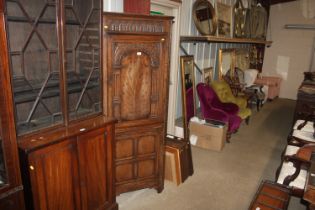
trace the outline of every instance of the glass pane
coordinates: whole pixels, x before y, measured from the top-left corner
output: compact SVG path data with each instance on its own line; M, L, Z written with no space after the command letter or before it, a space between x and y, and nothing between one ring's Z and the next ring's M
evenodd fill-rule
M100 34L101 0L66 0L66 34L67 78L67 83L69 106L70 120L77 119L81 117L101 112L100 80L101 76L100 71Z
M0 188L7 183L7 175L5 167L4 155L3 144L2 131L0 127ZM0 119L0 125L1 123L1 117Z
M56 27L56 6L54 0L39 0L17 1L6 0L7 14L7 22L11 61L11 69L13 77L13 86L14 98L16 109L17 134L21 134L57 124L62 122L60 98L59 66L58 43Z

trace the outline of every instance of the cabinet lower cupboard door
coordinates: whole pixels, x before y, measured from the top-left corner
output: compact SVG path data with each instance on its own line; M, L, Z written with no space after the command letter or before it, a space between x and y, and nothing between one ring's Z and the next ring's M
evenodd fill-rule
M115 199L115 195L113 175L113 144L112 139L114 132L114 124L103 127L93 129L83 133L78 133L64 138L53 144L49 144L42 147L37 147L32 150L21 150L21 154L23 158L24 180L26 196L30 196L26 200L27 210L117 210L118 206ZM41 139L48 139L48 136L60 134L61 133L48 133L47 136L40 136ZM36 142L38 138L30 136L30 140Z
M57 144L35 151L29 155L29 161L28 170L30 174L31 186L34 202L34 210L79 210L81 205L80 204L79 188L80 184L78 177L78 163L76 153L76 148L75 141L68 140L61 143ZM31 209L30 205L28 209Z
M81 181L81 185L82 205L87 208L83 209L95 210L102 209L111 209L115 206L112 206L114 199L112 195L113 184L111 180L110 174L112 170L108 167L111 167L112 163L111 164L112 159L107 160L107 155L111 153L110 144L109 145L110 138L108 138L108 133L103 130L105 129L101 129L91 132L87 133L78 137L78 155Z
M116 173L115 177L116 187L116 193L119 194L128 191L149 187L156 188L159 192L163 187L163 180L161 179L163 171L163 160L161 154L163 151L163 143L161 134L162 130L162 126L156 128L152 127L143 128L137 127L132 129L124 130L121 132L116 133L116 139L115 168Z

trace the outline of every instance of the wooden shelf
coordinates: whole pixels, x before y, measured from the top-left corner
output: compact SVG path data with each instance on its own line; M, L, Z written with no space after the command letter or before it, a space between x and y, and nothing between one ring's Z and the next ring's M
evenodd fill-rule
M258 44L271 45L272 43L272 41L268 41L255 39L237 38L220 37L212 36L182 36L180 37L180 41L181 43L188 42L207 42L226 43L241 43L254 44Z

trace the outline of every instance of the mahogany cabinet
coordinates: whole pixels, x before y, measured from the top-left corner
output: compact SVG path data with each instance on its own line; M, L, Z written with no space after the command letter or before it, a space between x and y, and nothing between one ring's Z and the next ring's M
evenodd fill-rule
M2 1L0 1L0 210L24 210L23 188L20 173L17 145L15 128L14 123L12 97L11 88L6 88L10 86L10 76L9 71L6 71L9 64L5 58L7 51L7 46L5 28L4 6Z
M0 105L2 150L4 154L0 154L0 169L1 179L4 184L0 184L0 209L24 209L18 206L18 199L24 199L21 191L24 187L25 204L28 210L91 210L102 209L109 210L118 208L115 199L113 160L114 119L104 116L103 105L103 97L102 50L102 16L103 0L29 0L25 1L5 0L0 0L1 27L0 32L0 56L1 82L0 87L2 92ZM21 165L23 188L21 182L19 164L19 160ZM19 159L17 154L17 146L19 150ZM15 191L17 196L11 196Z
M113 151L114 121L110 121L103 117L99 117L70 125L66 128L62 128L49 131L44 134L36 134L25 137L20 145L20 153L23 176L25 187L26 205L28 209L41 210L80 210L119 209L115 200L113 177L113 162L112 155Z
M104 94L104 102L103 104L105 112L118 120L115 133L115 139L116 147L114 161L115 159L115 170L116 194L144 188L156 188L158 192L162 192L164 185L164 143L166 128L169 78L170 32L172 18L165 16L156 16L136 15L112 13L104 13L103 18L104 30L103 55L104 69L104 83L107 88Z

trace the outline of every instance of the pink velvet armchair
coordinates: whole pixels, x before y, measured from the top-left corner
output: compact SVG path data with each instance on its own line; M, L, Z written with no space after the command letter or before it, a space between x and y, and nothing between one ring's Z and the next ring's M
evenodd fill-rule
M201 106L201 112L203 116L203 118L208 119L215 120L227 123L228 125L227 142L232 133L236 132L239 127L242 120L239 116L237 116L239 110L238 106L232 103L224 103L220 102L219 98L211 87L203 83L199 83L197 86L197 91L199 98Z

